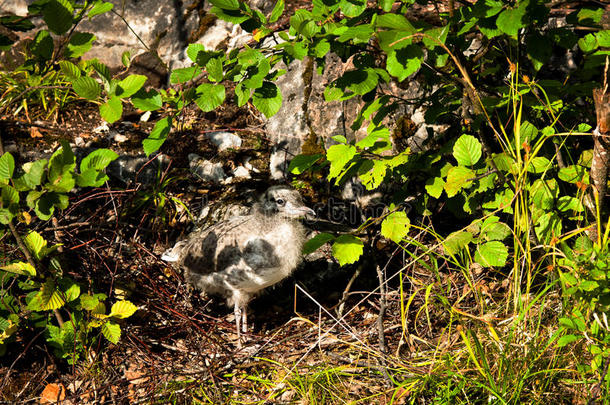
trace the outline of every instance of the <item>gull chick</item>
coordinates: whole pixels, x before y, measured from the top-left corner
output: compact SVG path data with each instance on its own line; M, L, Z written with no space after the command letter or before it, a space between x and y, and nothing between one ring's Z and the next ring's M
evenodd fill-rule
M188 281L204 292L225 297L229 306L233 305L239 345L241 345L240 322L244 332L247 331L246 307L251 298L262 289L275 284L289 276L301 260L302 247L306 237L304 229L298 219L309 215L314 216L316 212L304 205L299 192L287 186L273 186L268 189L247 215L233 217L202 230L194 232L163 254L162 259L170 262L174 262L185 271L185 276Z

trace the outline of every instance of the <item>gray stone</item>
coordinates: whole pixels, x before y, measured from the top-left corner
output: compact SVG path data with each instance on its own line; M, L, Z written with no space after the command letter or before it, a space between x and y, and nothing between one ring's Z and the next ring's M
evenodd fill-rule
M233 170L233 176L239 178L244 178L248 179L251 178L250 171L243 166L239 166Z
M227 177L220 163L215 163L208 161L196 154L188 154L189 166L192 173L199 178L205 181L210 181L214 183L220 183L224 181Z
M121 154L117 159L110 163L107 169L107 173L111 176L127 184L132 181L147 183L153 182L157 175L159 165L168 165L169 159L166 155L160 154L151 162L151 159L142 154L135 155L125 154Z
M287 67L282 64L277 67L286 70L286 74L280 77L276 83L283 94L283 105L278 113L266 121L266 129L268 136L275 144L270 161L271 178L280 179L285 177L288 163L296 155L301 153L302 147L307 141L321 143L326 149L336 143L331 137L342 134L348 141L363 139L366 135L367 122L360 128L355 131L350 128L364 103L359 96L348 100L327 102L324 98L324 90L335 80L354 67L350 60L344 62L336 55L330 54L325 57L324 68L321 75L317 74L317 67L307 60L293 62ZM424 91L416 80L408 82L408 87L404 89L393 83L383 85L384 94L393 94L403 99L416 102L424 100ZM401 103L396 110L383 119L382 123L392 129L398 117L412 115L415 108L409 103ZM425 126L422 115L418 126ZM419 134L427 134L429 127Z
M206 133L206 137L215 145L216 145L219 151L223 151L230 148L236 149L240 147L242 143L242 141L240 137L230 132L218 131Z

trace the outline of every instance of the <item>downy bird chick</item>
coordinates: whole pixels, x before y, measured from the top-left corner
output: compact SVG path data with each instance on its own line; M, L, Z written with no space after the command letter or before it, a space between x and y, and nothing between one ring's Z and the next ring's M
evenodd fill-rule
M300 195L297 191L287 186L273 186L268 189L247 215L233 217L202 230L193 232L186 240L181 241L163 254L162 259L176 264L185 270L185 279L204 292L225 297L229 305L233 305L239 345L241 345L240 321L245 333L247 329L246 306L252 297L261 290L277 283L290 275L300 262L302 248L306 237L304 228L298 219L310 215L315 216L315 212L304 205Z

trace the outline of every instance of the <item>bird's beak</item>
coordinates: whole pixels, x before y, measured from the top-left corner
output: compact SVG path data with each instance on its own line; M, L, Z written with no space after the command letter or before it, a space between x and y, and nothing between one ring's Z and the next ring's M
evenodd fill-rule
M288 214L300 217L304 217L309 216L316 217L316 215L315 211L305 206L296 206L288 202L286 205L285 209Z

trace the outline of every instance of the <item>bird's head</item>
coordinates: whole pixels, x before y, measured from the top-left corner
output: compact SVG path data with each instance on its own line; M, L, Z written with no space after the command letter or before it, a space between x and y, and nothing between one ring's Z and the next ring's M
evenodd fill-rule
M278 215L290 218L297 218L309 216L316 216L315 212L304 204L300 195L295 189L287 186L272 186L262 196L258 205L263 214L268 215Z

